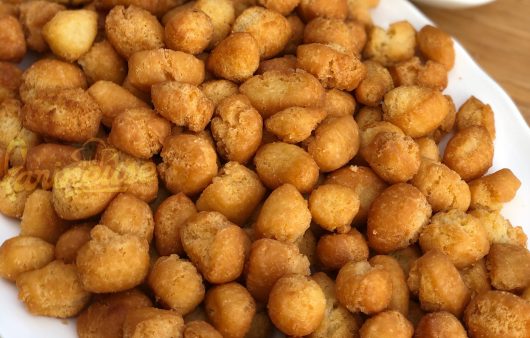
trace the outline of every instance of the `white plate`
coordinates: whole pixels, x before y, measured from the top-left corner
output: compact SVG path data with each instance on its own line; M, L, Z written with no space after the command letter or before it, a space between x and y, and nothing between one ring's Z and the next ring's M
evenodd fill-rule
M530 130L512 100L471 58L459 44L455 42L456 56L456 64L450 75L449 87L446 92L452 96L457 106L461 105L470 95L474 95L483 101L490 104L495 112L497 133L497 138L495 142L495 157L491 172L505 167L512 169L523 183L516 198L504 208L503 213L508 218L516 225L521 225L525 228L525 232L530 233L530 225L525 223L529 220L530 210ZM31 316L24 308L22 304L17 298L17 293L14 285L0 278L0 338L71 338L76 337L74 320L64 321L54 319ZM431 22L412 5L404 0L381 0L381 5L373 12L375 22L381 26L386 26L390 23L401 20L408 20L418 29ZM17 223L0 215L0 243L9 238L17 235L19 231Z
M415 2L424 4L430 6L451 9L457 9L473 7L484 5L492 2L496 0L412 0Z

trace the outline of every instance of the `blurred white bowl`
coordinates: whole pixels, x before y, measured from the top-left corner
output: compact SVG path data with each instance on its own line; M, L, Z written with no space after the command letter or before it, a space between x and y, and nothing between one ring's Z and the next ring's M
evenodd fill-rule
M413 0L414 2L430 6L443 8L454 9L472 7L478 6L493 2L494 0Z

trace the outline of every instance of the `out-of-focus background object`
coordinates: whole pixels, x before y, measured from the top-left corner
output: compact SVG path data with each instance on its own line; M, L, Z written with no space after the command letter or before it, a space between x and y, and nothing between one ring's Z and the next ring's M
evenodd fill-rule
M530 14L530 0L500 0L484 6L459 10L452 10L436 8L423 5L417 6L441 28L459 40L480 66L484 68L512 97L529 125L530 123Z
M486 4L496 0L412 0L417 3L443 8L451 8L449 9L461 8L474 7ZM499 0L502 1L504 0Z

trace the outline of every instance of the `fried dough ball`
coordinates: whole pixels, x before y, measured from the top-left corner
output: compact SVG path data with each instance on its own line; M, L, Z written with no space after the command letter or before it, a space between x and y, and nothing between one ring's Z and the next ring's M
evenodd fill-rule
M34 185L26 185L25 182L29 175L22 167L15 167L8 169L4 176L0 181L0 213L6 216L14 218L20 218L23 214L26 200L35 188Z
M368 243L370 247L378 252L386 253L407 247L417 241L421 231L429 221L432 212L431 207L424 196L418 189L411 185L404 183L399 183L391 186L383 191L373 202L368 215L367 231Z
M186 127L190 130L196 132L202 131L210 121L214 110L214 105L212 101L208 99L198 87L190 84L173 81L161 83L152 86L151 93L154 106L158 113L177 125Z
M354 189L338 184L322 184L312 192L309 199L309 207L312 216L312 220L328 231L342 233L348 232L351 228L351 224L359 209L360 202Z
M73 64L52 59L41 59L32 64L29 68L25 70L22 76L22 82L19 90L22 101L26 103L39 93L43 91L61 90L77 88L86 89L87 85L86 77L80 68Z
M297 59L299 67L312 74L321 81L322 85L326 88L334 88L342 90L351 91L355 89L366 76L366 68L357 56L345 53L328 45L317 43L301 45L297 48Z
M268 338L272 334L273 326L267 313L265 308L255 314L252 320L251 325L244 338ZM215 336L211 338L216 338Z
M185 10L171 17L171 19L165 23L165 42L168 48L179 51L185 52L191 54L198 54L204 51L209 45L214 33L214 27L211 19L207 14L200 10Z
M269 315L271 320L278 329L287 335L298 336L302 336L310 334L318 328L324 318L326 307L326 299L324 293L318 284L309 277L299 274L291 274L278 279L271 291L267 306Z
M101 80L93 84L87 91L98 105L102 114L102 118L101 122L108 127L111 127L114 120L119 114L128 109L139 108L147 108L149 107L145 102L138 98L132 93L123 87L110 81Z
M486 266L485 259L481 259L471 266L464 268L459 271L463 281L471 292L471 299L482 293L491 290L491 284L490 280Z
M438 129L433 133L433 138L439 143L442 137L449 133L453 130L456 119L456 108L453 99L448 95L443 96L446 98L448 103L449 109L448 113Z
M309 153L313 158L321 170L327 172L335 170L340 168L346 164L357 154L360 145L359 130L355 121L351 115L335 118L332 117L325 120L315 129L314 137L309 138L307 148Z
M45 52L48 48L43 36L42 31L44 25L54 17L57 12L65 10L64 6L58 3L39 0L37 1L33 1L21 3L19 7L20 11L20 21L26 36L27 47L38 52Z
M59 238L55 246L55 258L63 261L68 264L76 263L77 254L80 248L90 240L90 232L92 228L90 224L84 224L82 225L75 226L64 232Z
M392 296L389 304L387 310L394 310L400 312L402 315L407 316L409 311L409 291L406 276L398 261L393 257L385 255L377 255L370 258L369 263L373 266L380 266L389 273L392 283Z
M324 110L315 108L291 107L278 112L270 117L265 122L265 126L268 131L276 136L284 142L294 144L306 140L317 127L320 122L325 118L327 114Z
M281 52L285 47L291 35L291 28L286 18L282 15L278 13L259 6L255 6L247 9L240 14L236 19L232 27L232 32L248 32L255 40L259 49L259 54L262 59L267 59L272 57Z
M98 81L110 81L120 85L125 78L127 71L125 62L116 51L108 40L104 40L93 44L89 51L79 58L78 62L86 75L89 82L94 83Z
M393 81L387 69L378 62L368 60L363 63L366 69L366 76L360 83L355 90L355 96L358 102L370 106L378 106L387 92L388 92L394 88Z
M325 94L323 106L324 110L327 112L327 116L340 117L348 115L353 115L356 108L356 102L352 95L347 92L335 89L328 89Z
M451 261L449 257L437 250L431 250L413 263L410 270L407 281L410 291L419 298L421 304L421 308L426 311L447 311L458 317L461 315L470 298L470 292L461 277L458 271Z
M371 16L370 9L377 6L380 0L347 0L348 6L348 18L352 19L362 25L363 29L365 27L363 26L370 27L373 25Z
M448 211L452 209L460 210L465 212L468 208L470 204L470 189L466 182L462 180L458 174L443 164L438 162L424 160L417 173L410 183L420 190L426 197L434 212L443 211Z
M212 80L204 82L200 85L200 88L204 94L214 103L214 107L217 107L222 100L228 97L238 94L239 90L238 86L234 83L227 80L224 80Z
M419 241L421 247L424 252L435 249L439 250L446 254L457 268L463 268L472 264L486 255L490 249L490 245L487 234L479 220L473 216L465 213L459 210L454 209L446 212L439 212L432 217L429 224L422 229Z
M464 129L470 126L482 126L487 130L492 140L494 140L496 135L495 128L494 113L490 105L485 104L473 96L471 96L459 109L456 115L456 125L457 129Z
M137 52L131 55L128 61L129 70L128 79L131 85L143 91L148 92L151 86L158 83L168 81L177 81L197 85L203 82L205 77L204 62L192 55L178 51L160 48L161 49L146 50Z
M245 224L246 220L250 217L264 196L266 191L255 172L236 162L228 162L220 171L219 175L213 179L212 183L207 187L203 191L196 203L198 211L218 211L228 218L232 222L241 225Z
M209 56L206 65L208 70L218 77L239 83L244 81L251 77L258 68L260 57L259 47L255 39L251 34L244 32L237 32L230 35L219 43L212 51Z
M491 279L491 283L494 288L498 290L509 291L521 291L530 285L530 253L526 248L516 245L511 244L493 243L486 259L486 265Z
M152 303L148 297L137 289L132 289L124 292L104 295L95 300L89 307L80 314L77 321L77 333L80 338L114 338L123 336L123 326L127 313L133 309L151 307Z
M336 280L336 296L340 303L352 312L361 312L369 315L377 313L387 308L390 303L392 296L392 280L390 275L382 266L372 266L366 261L350 261L339 270Z
M426 24L418 33L417 36L418 47L422 54L426 56L429 59L441 63L449 70L453 68L455 56L452 37L440 29Z
M387 31L379 27L375 26L370 29L368 33L368 38L363 53L364 57L378 62L385 66L389 66L395 63L408 60L414 56L416 44L416 32L413 26L408 21L399 21L391 24Z
M110 172L105 172L105 165L94 161L79 161L64 167L55 173L53 187L53 204L56 212L62 219L69 220L75 220L84 219L98 214L104 210L108 204L115 196L120 185Z
M410 136L405 135L395 132L381 132L376 135L371 143L366 147L362 153L368 163L375 172L388 183L398 183L408 181L414 177L418 171L421 164L421 160L418 146Z
M206 322L201 320L195 320L197 321L192 321L186 324L183 333L183 338L223 338L223 336L212 326Z
M419 258L422 254L420 249L418 245L412 245L402 249L400 249L389 253L390 256L396 259L404 271L406 275L408 275L411 267L412 263Z
M402 86L394 89L387 93L384 97L383 109L384 113L383 117L385 121L391 122L400 128L408 135L412 137L421 137L426 136L438 128L448 113L449 108L446 98L438 91L423 87L415 86Z
M316 253L319 261L325 269L333 270L337 270L343 267L347 263L351 261L367 261L369 254L369 248L363 235L355 229L351 229L349 232L341 234L327 234L322 236L318 241L316 249Z
M319 272L310 277L321 287L326 299L326 308L323 320L315 331L313 331L307 338L345 338L347 337L358 338L358 324L356 318L343 306L338 303L335 292L335 282L323 272Z
M443 159L444 164L458 173L462 178L467 181L475 179L481 176L491 167L493 158L494 151L493 142L485 128L477 126L471 126L457 131L453 137L449 141L446 147Z
M419 57L414 57L409 60L397 63L389 69L391 75L395 86L415 86L426 87L442 91L448 86L448 71L445 66L437 62L429 60L424 63L423 64Z
M401 313L397 311L384 311L366 320L360 329L360 338L374 338L390 336L397 338L412 338L414 332L414 328L411 322Z
M173 311L157 309L157 308L144 307L144 308L131 309L127 314L123 326L123 338L165 338L182 337L184 326L184 322L181 316Z
M342 20L346 19L348 12L348 6L346 0L301 0L298 8L298 12L302 19L304 19L306 22L318 17L332 18Z
M194 9L203 11L206 14L211 18L214 30L212 39L211 39L209 47L213 48L230 33L231 27L235 19L235 13L234 6L231 0L197 0L193 6Z
M183 193L179 193L169 197L162 202L157 209L154 218L155 224L154 229L154 233L156 248L159 255L164 256L172 254L176 254L180 255L184 253L180 238L180 229L182 226L189 218L197 213L194 203Z
M240 86L240 92L248 97L253 107L257 109L264 118L268 118L277 112L287 108L296 106L301 107L318 107L321 103L325 93L323 88L319 81L312 75L302 70L294 71L269 71L262 75L257 75L250 78Z
M348 166L332 172L328 175L324 183L327 184L339 184L353 189L356 193L359 200L359 209L353 220L353 224L363 223L366 221L370 207L377 196L387 187L386 183L377 176L369 167L357 166Z
M279 71L293 71L297 69L297 61L295 55L284 55L284 56L262 61L261 61L256 73L260 75L272 70Z
M61 261L54 261L39 269L23 273L17 277L16 284L19 291L19 298L26 306L31 314L35 315L62 318L66 318L76 316L88 303L90 299L90 293L84 289L78 275L78 270L74 264L66 264Z
M303 235L310 225L311 219L311 214L308 208L308 204L296 187L290 184L284 184L273 191L265 201L261 209L255 225L255 229L259 237L269 238L294 243L297 239Z
M37 237L25 236L20 235L4 241L0 247L0 277L4 278L10 281L15 281L18 277L22 273L42 268L43 267L54 260L54 246L43 240Z
M275 11L285 16L289 14L297 7L300 2L300 0L257 0L258 4L263 6L270 10Z
M158 301L166 307L174 310L181 315L185 315L194 310L203 299L205 294L205 289L202 278L193 264L187 260L181 259L176 255L172 255L158 258L154 264L149 274L148 281L149 286L153 291Z
M246 255L250 246L250 241L245 232L238 226L232 223L221 214L212 210L211 212L200 212L192 217L181 227L180 232L181 239L184 250L192 262L197 266L199 271L203 274L204 278L211 283L219 284L229 282L236 279L241 275L245 261Z
M297 246L301 254L305 255L308 259L311 265L315 265L317 262L316 253L317 239L315 235L311 229L308 229L294 244Z
M17 65L13 63L0 61L0 102L5 100L9 98L15 98L18 94L18 90L21 84L22 80L22 71Z
M73 89L64 89L60 91L52 91L42 92L24 105L21 115L21 119L24 127L43 136L54 138L70 142L83 142L93 137L95 137L98 131L101 118L101 112L97 104L87 92L79 88Z
M466 310L464 319L470 336L475 337L504 338L504 337L521 338L526 337L530 335L530 303L510 293L501 291L489 291L476 297L471 301Z
M152 212L148 204L142 200L128 193L121 193L115 197L111 203L110 203L101 217L100 224L106 225L108 228L119 234L131 234L146 239L149 243L153 237L154 225L154 221Z
M59 237L67 228L67 224L64 220L60 219L53 207L53 192L37 189L30 194L26 201L20 224L20 234L24 236L31 236L40 238L50 243L55 243Z
M109 41L119 54L128 59L132 55L136 52L146 50L151 50L164 47L164 29L155 16L150 13L146 10L133 5L127 7L121 6L114 6L106 17L105 22L105 29L106 35Z
M513 173L510 169L505 168L488 175L484 176L469 182L469 187L471 194L471 209L485 208L492 210L500 210L504 204L512 200L516 194L521 185L520 181Z
M76 262L79 272L80 279L84 289L97 293L103 293L123 291L139 285L147 275L149 267L149 246L146 240L131 234L127 234L121 235L113 231L104 225L98 225L91 230L91 240L84 245L78 252Z
M361 130L360 128L360 146L359 153L364 159L368 158L373 150L369 147L376 137L377 136L382 133L394 133L402 136L406 136L400 128L389 122L379 120L379 117L382 117L382 110L377 112L372 112L373 116L367 118L367 121L361 121L361 123L365 124ZM418 151L419 153L419 146Z
M17 62L21 60L26 53L26 43L22 26L16 17L11 15L2 15L0 18L0 40L2 43L0 49L0 61L6 61Z
M297 46L303 42L305 25L299 17L298 15L294 14L287 17L287 20L291 29L291 35L285 47L284 52L286 54L296 54L296 50Z
M271 290L277 280L283 276L290 274L299 274L307 276L310 274L310 265L306 256L300 253L297 246L293 244L270 239L260 239L252 243L247 263L246 284L247 288L254 298L259 302L267 302Z
M342 20L322 17L317 17L309 22L304 29L304 38L303 42L306 44L315 43L327 44L337 46L347 54L357 54L355 37L351 29L347 23Z
M520 226L514 226L497 211L493 211L482 208L471 210L469 213L477 218L486 232L490 243L502 243L520 245L518 246L526 247L527 237L523 230Z
M424 137L415 139L415 141L418 145L420 154L422 161L428 160L437 162L441 162L440 151L438 145L435 140L431 137Z
M467 334L462 324L455 316L447 312L441 311L427 314L421 319L416 328L415 337L422 338L436 338L440 337L459 338L468 338Z
M81 9L77 10L65 10L57 12L52 19L45 24L42 30L42 36L47 43L54 54L67 61L73 62L78 59L90 49L97 35L97 24L98 16L96 12L90 10Z
M260 147L254 159L256 170L261 180L268 188L273 189L287 183L294 185L301 193L306 193L311 191L317 182L319 173L319 169L316 163L310 155L298 146L280 142L273 142Z
M182 192L189 195L197 194L205 188L217 174L218 169L217 164L217 156L214 148L208 141L198 136L185 134L171 136L166 139L161 154L163 161L158 167L159 172L167 187L172 193Z
M245 334L250 330L251 323L256 311L256 305L254 300L247 290L238 283L233 282L212 287L206 295L205 302L206 312L210 321L223 337L230 338L234 338L245 337Z
M260 146L262 138L263 122L261 115L252 106L248 98L243 95L237 94L224 99L217 105L215 117L211 120L211 132L216 144L217 149L221 156L230 161L235 161L243 164L250 160Z

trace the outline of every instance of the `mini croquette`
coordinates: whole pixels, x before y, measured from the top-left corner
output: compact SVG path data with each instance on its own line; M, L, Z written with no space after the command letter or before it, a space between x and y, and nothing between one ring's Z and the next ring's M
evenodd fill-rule
M359 209L359 199L355 191L348 187L336 184L324 184L315 189L311 194L309 200L309 208L311 212L312 220L328 231L336 231L340 233L347 233L351 228L351 224Z
M54 260L54 246L39 238L28 236L18 236L6 240L0 247L0 276L11 281L15 281L20 274L41 268Z
M343 267L347 263L351 261L364 261L368 259L369 255L369 248L363 235L357 229L351 229L348 233L326 234L319 238L316 248L316 254L320 263L324 269L337 270Z
M154 308L147 307L143 308L131 309L127 314L123 326L123 338L169 338L181 336L184 326L184 321L180 315L172 311Z

